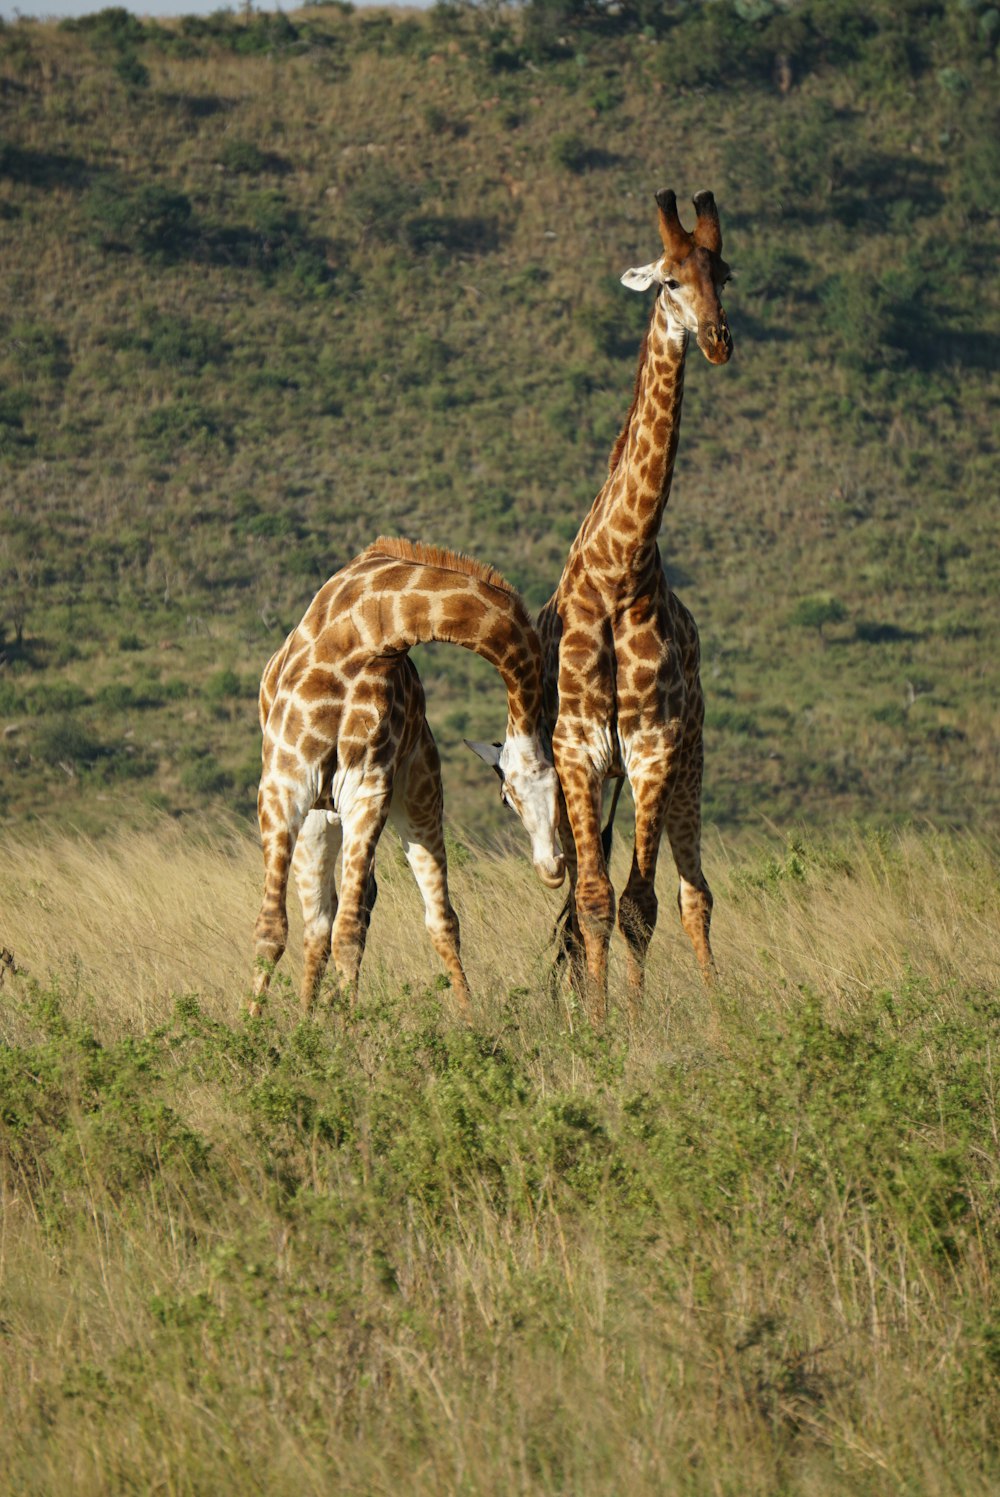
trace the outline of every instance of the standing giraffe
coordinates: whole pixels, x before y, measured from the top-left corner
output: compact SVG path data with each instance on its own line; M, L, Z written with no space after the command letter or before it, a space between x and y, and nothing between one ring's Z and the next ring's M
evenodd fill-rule
M530 835L535 872L549 888L562 884L565 864L557 841L558 783L541 741L542 663L539 639L520 597L496 570L448 551L381 537L322 586L297 627L264 669L259 706L263 743L258 809L265 866L264 898L255 927L256 978L250 1010L254 1014L287 943L286 883L293 863L304 919L303 1008L312 1006L331 950L341 982L351 993L356 986L374 894L374 855L386 819L394 821L425 904L427 931L448 971L460 1009L468 1014L468 987L459 952L459 922L449 899L442 818L443 802L438 751L425 716L425 694L407 651L415 644L442 639L469 648L496 666L507 689L507 730L504 745L470 745L500 773L503 800L517 812ZM334 866L343 844L339 907L334 885Z
M577 984L586 991L594 1022L603 1023L607 998L607 955L616 904L599 829L604 780L627 776L635 803L635 844L630 875L619 904L618 922L626 941L628 990L633 1010L642 996L645 959L657 914L654 879L661 834L666 831L678 870L680 916L706 980L713 970L709 931L712 897L700 863L703 702L699 676L699 641L693 618L668 587L656 542L670 489L678 442L686 350L691 333L711 364L725 364L733 345L719 293L728 279L716 202L709 191L695 196L696 226L691 234L680 225L674 191L656 194L663 253L656 261L623 274L623 284L641 292L656 284L658 292L641 350L632 407L610 457L609 475L572 544L557 590L538 616L545 662L546 717L552 728L553 753L564 797L562 840L571 874L565 942Z

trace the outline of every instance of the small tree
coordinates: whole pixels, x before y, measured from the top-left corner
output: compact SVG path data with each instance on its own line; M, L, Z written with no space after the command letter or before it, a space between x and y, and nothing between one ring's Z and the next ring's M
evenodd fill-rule
M841 602L827 595L803 599L797 604L790 617L790 622L797 626L816 629L822 642L826 645L826 638L823 631L826 625L842 622L846 615L846 609Z

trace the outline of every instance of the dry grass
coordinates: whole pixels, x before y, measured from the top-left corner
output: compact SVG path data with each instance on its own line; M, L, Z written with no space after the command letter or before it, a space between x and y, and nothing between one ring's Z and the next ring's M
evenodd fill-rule
M716 898L713 938L725 994L759 1008L781 1007L806 985L835 1010L848 1012L872 990L891 989L915 971L942 988L953 982L992 989L1000 985L995 932L1000 926L1000 892L990 843L915 830L881 837L858 832L839 842L714 844L705 859ZM248 981L251 931L260 893L260 858L255 839L237 827L207 830L195 837L167 819L99 841L55 831L9 835L0 842L0 940L39 982L58 981L75 1005L109 1037L163 1023L176 996L195 992L213 1017L234 1022ZM476 849L449 870L453 897L462 922L463 950L483 1022L492 1023L513 990L533 1005L547 986L553 926L564 896L540 888L525 857ZM441 970L423 928L421 901L395 838L388 832L379 850L379 900L363 971L368 987L427 986ZM674 909L669 853L663 850L659 925L651 949L644 1032L650 1044L680 1009L702 1008L707 1001ZM289 901L291 935L282 970L297 985L300 930L294 894ZM629 851L618 842L611 869L618 888L626 881ZM612 984L625 966L617 937L612 949ZM565 994L558 1011L572 1022L573 1008Z
M453 874L479 1019L471 1037L452 1025L412 885L387 837L358 1013L300 1026L290 989L278 983L265 1021L241 1020L259 868L252 840L232 829L191 838L166 821L97 845L66 834L8 837L0 848L0 936L26 972L0 994L0 1053L7 1065L0 1144L0 1363L5 1411L0 1460L14 1492L619 1493L985 1494L996 1490L997 1464L995 1022L980 995L997 991L998 881L992 847L914 832L815 846L712 850L720 990L706 996L665 897L644 1016L630 1034L618 1008L602 1041L546 985L547 937L558 899L539 890L524 859L476 854Z

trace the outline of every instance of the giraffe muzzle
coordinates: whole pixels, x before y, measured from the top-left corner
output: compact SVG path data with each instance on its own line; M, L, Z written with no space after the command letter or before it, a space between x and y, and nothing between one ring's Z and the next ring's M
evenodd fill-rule
M561 854L553 858L534 861L535 872L542 883L547 887L553 889L559 888L563 884L565 876L565 858Z
M710 363L718 365L727 363L733 351L733 341L725 314L720 308L719 322L702 324L699 328L697 340L701 350Z

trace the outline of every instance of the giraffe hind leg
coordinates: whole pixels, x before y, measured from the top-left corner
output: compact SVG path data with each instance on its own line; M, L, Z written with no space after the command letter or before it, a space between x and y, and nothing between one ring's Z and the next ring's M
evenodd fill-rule
M352 807L342 810L343 844L340 897L331 932L331 950L342 991L353 1000L356 994L359 971L364 952L375 892L374 867L375 850L388 816L389 794L385 793L359 794Z
M258 794L258 815L264 864L264 893L254 930L254 952L255 974L249 1011L252 1016L259 1013L261 1003L267 992L273 972L285 951L288 937L287 897L288 881L299 835L308 810L315 800L318 784L311 783L307 773L295 783L272 774L271 766L276 746L265 741L265 763Z
M259 811L265 872L263 897L254 928L254 976L252 997L248 1006L251 1016L259 1015L261 1002L266 995L273 972L285 951L288 933L287 902L287 885L295 843L296 828L264 804L262 794Z
M671 805L666 828L679 878L678 907L682 926L691 943L704 981L709 985L717 975L710 940L710 931L713 897L701 865L700 842L700 800L685 796L679 806Z
M309 1010L318 994L330 954L332 928L337 909L335 866L341 843L340 822L325 811L312 810L306 816L298 838L293 859L293 869L303 915L303 970L300 994L303 1009Z
M443 798L438 751L429 730L426 726L405 782L401 783L392 810L392 819L401 839L409 866L420 891L425 909L425 925L432 943L450 978L452 991L462 1016L467 1022L471 1016L469 987L461 959L459 919L450 899L443 825Z

